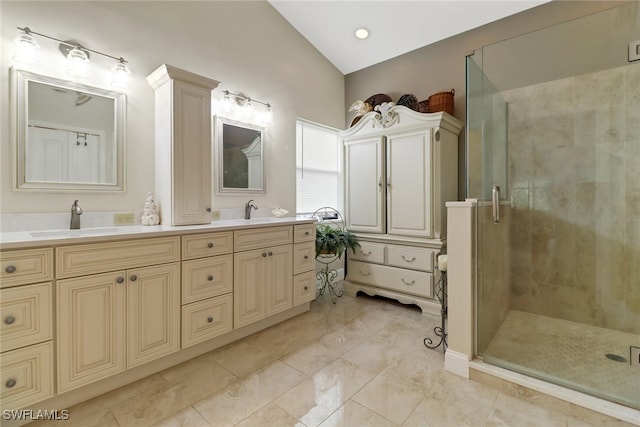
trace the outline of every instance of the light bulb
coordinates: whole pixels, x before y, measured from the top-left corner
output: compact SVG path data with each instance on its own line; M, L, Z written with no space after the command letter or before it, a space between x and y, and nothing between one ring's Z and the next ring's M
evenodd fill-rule
M38 64L38 50L40 47L34 37L25 32L13 40L16 45L15 51L12 59L17 62L27 64Z
M72 49L71 49L67 55L67 73L73 76L84 77L88 76L89 72L88 67L89 60L87 54L76 46Z
M129 76L131 72L126 63L121 58L120 62L116 63L112 68L112 75L111 82L112 86L120 88L128 88L130 85Z

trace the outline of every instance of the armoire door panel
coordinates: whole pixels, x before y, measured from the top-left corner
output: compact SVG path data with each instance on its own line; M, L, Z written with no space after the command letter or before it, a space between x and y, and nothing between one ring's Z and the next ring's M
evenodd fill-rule
M384 137L377 137L353 141L349 141L346 145L345 173L346 183L346 207L347 229L354 231L380 233L385 233L385 175L383 159L383 145Z
M388 214L387 233L392 234L431 238L432 231L431 206L431 164L432 150L430 132L421 131L387 136L387 180Z

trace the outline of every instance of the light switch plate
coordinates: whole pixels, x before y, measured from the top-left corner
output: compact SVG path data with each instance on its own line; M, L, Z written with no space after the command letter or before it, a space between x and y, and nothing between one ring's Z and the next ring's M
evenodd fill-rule
M638 60L640 60L640 40L639 40L629 43L628 57L628 61L630 62Z
M640 368L640 347L632 346L630 346L630 362L631 366L635 366Z
M130 225L134 224L134 214L132 213L117 213L113 215L114 221L114 225Z

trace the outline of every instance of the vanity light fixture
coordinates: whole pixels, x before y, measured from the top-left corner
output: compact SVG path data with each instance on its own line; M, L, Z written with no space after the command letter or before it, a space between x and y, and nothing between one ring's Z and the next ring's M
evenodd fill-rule
M16 44L16 51L12 57L14 61L29 64L36 64L38 60L37 55L38 44L33 36L35 35L59 42L59 49L67 59L67 73L74 76L85 77L89 75L89 52L113 59L117 61L115 65L111 70L112 75L111 82L112 85L121 88L128 87L128 77L131 73L126 60L121 57L116 57L96 50L90 49L73 40L63 40L47 35L33 31L28 27L17 27L22 33L14 41Z
M227 90L223 90L224 96L222 104L222 112L234 118L244 121L251 122L256 122L260 124L266 124L271 123L273 116L271 104L253 99L244 95L233 93ZM261 109L257 109L255 104L261 105Z
M361 40L368 38L369 34L369 30L363 27L362 27L355 30L355 37Z

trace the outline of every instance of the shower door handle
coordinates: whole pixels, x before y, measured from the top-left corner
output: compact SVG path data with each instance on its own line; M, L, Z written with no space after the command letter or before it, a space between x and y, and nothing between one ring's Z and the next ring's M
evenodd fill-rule
M493 223L495 224L499 224L500 222L500 189L499 185L494 185L492 191Z

